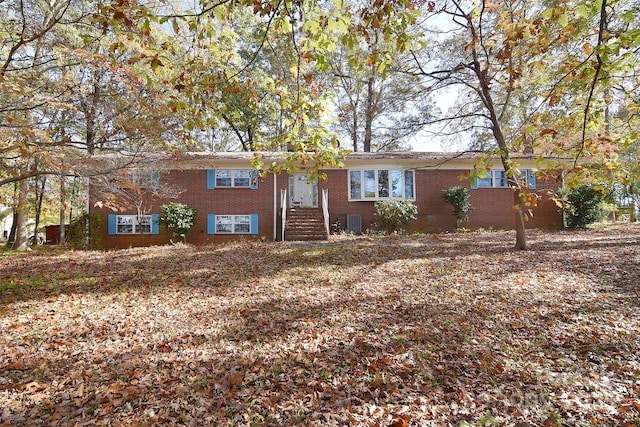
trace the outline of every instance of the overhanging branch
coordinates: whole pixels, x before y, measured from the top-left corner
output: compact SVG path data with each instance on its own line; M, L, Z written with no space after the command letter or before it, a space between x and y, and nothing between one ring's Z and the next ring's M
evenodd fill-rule
M603 67L603 62L600 53L600 49L604 42L604 35L607 25L607 19L606 10L607 2L606 0L602 0L600 11L599 33L598 36L597 44L594 50L597 52L596 57L597 63L586 104L583 115L580 148L574 160L574 169L577 165L578 160L582 155L585 149L586 137L586 130L588 118L595 89L601 72Z

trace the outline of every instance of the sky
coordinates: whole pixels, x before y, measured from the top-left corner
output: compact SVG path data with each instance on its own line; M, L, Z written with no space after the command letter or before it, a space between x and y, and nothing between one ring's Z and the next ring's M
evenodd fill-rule
M463 133L453 136L449 136L435 135L442 130L442 125L432 125L411 138L410 143L412 147L412 151L423 152L449 152L462 151L468 147L468 135ZM441 94L436 99L436 104L439 111L446 113L454 106L456 98L456 94L452 89L448 89L439 93Z
M453 136L446 140L442 137L436 137L427 132L420 132L409 141L413 151L418 152L453 152L465 150L469 142L465 140L464 141L465 135Z
M421 132L421 133L413 137L410 143L413 151L434 152L446 151L438 139L429 136Z

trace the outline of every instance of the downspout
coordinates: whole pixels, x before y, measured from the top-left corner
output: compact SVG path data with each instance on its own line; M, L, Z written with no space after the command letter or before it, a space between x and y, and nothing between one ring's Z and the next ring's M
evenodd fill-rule
M277 194L277 176L274 172L273 175L273 181L274 179L273 186L273 241L277 241L277 226L278 212L277 199L278 201Z

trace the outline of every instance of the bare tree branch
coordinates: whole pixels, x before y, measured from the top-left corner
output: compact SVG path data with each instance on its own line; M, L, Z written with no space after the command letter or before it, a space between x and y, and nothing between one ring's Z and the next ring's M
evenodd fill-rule
M607 0L602 0L600 11L600 17L598 39L595 48L597 64L595 70L589 93L583 115L580 148L574 160L574 169L577 165L578 160L582 155L585 149L586 137L586 132L588 117L593 99L594 92L603 67L603 63L600 50L604 43L604 36L607 26L607 16L606 12Z

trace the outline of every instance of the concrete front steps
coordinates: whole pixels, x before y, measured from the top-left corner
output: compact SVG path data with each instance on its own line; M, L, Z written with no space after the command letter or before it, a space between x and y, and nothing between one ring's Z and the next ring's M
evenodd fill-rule
M328 240L328 236L324 224L324 217L321 209L317 208L291 208L287 213L285 232L285 241L301 241L324 240Z

